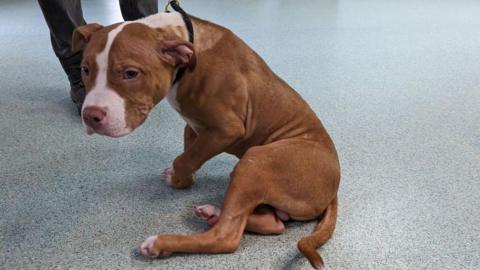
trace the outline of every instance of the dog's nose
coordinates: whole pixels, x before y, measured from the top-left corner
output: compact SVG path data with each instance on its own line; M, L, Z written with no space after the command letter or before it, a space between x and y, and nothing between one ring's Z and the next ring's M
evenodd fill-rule
M100 126L102 121L105 117L106 115L106 111L96 106L90 106L85 108L84 108L82 116L85 123L86 124L91 127L95 128Z

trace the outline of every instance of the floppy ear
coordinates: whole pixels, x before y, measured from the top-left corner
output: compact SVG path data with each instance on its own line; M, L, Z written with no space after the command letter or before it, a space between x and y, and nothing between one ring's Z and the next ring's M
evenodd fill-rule
M196 62L196 58L193 44L187 41L179 40L160 40L160 50L159 54L161 59L166 62L175 67L184 66L188 67L191 71L195 68Z
M85 47L88 43L90 40L92 34L97 31L103 28L103 26L96 23L90 23L92 24L88 24L81 26L77 27L74 31L72 37L72 51L78 51L85 48Z

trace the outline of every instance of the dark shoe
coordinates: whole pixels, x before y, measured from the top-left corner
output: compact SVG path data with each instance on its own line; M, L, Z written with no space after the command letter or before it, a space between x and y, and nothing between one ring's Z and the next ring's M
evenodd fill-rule
M84 84L80 81L81 82L76 83L71 86L70 95L71 98L73 102L77 108L79 115L81 114L81 110L83 103L84 102L86 93Z
M76 106L80 115L82 105L85 98L85 88L82 82L81 77L81 73L80 64L82 60L82 52L78 52L73 55L66 58L59 58L60 62L67 76L70 83L71 90L70 91L70 95L72 100Z

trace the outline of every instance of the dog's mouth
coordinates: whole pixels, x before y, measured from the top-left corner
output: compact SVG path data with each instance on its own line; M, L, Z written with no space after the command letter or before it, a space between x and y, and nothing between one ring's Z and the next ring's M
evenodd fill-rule
M116 129L100 127L96 128L91 127L87 125L85 125L85 130L88 135L92 135L96 133L96 134L104 136L116 138L125 136L131 133L132 130L126 127L121 129Z

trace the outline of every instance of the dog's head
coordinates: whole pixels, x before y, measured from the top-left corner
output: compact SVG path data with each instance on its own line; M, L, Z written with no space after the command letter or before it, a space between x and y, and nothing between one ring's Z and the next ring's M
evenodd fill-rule
M144 122L152 108L162 99L166 96L167 92L171 87L174 76L179 67L186 66L193 69L195 62L194 46L186 40L187 33L180 15L176 13L162 13L138 21L119 23L104 27L98 24L88 24L77 28L73 34L72 46L74 50L84 50L81 67L82 77L87 93L82 109L82 121L88 134L96 133L113 137L120 137L128 134Z

